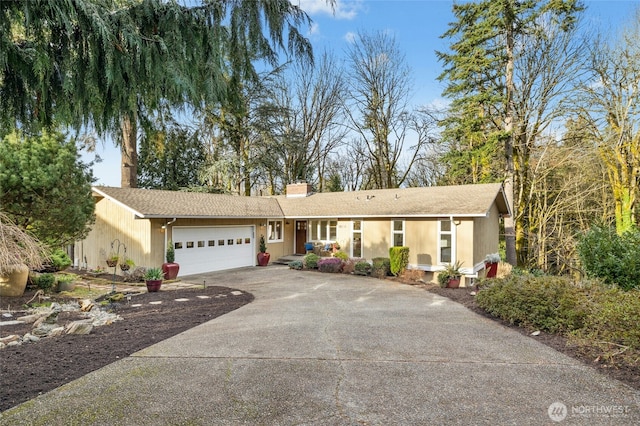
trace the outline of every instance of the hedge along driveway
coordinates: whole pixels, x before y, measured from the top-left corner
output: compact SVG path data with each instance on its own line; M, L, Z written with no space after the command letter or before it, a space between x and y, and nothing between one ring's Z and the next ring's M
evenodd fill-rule
M475 314L456 303L414 287L371 278L291 270L280 265L187 277L183 281L229 286L254 293L255 302L146 349L6 413L0 423L95 424L313 424L321 425L374 424L550 424L549 409L558 416L558 407L566 407L564 424L611 423L613 419L602 414L585 420L583 407L623 407L624 424L640 423L639 393L529 338Z

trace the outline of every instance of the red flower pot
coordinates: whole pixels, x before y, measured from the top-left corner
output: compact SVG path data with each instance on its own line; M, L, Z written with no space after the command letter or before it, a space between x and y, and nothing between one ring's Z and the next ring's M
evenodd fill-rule
M260 252L257 256L258 264L260 266L267 266L269 262L270 258L270 254L265 252L265 253Z
M162 266L162 270L164 274L165 279L167 280L171 280L176 279L177 276L179 271L179 264L175 263L164 263Z
M486 274L486 278L492 278L496 277L498 267L498 263L485 263Z
M460 277L455 277L457 278L450 278L447 284L447 288L459 288L460 282L461 281Z
M147 288L148 292L158 292L160 289L162 282L162 280L147 280L146 283Z

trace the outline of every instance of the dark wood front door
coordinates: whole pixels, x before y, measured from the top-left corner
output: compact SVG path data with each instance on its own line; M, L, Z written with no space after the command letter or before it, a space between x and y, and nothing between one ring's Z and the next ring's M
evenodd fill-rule
M296 221L296 231L295 235L296 241L295 245L296 249L296 254L305 254L306 252L305 247L305 243L307 239L307 221Z

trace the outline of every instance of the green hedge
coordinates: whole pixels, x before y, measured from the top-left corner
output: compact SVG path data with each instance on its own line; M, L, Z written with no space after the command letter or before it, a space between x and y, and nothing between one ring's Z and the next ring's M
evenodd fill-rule
M372 258L372 269L371 274L378 278L383 278L390 275L390 259L383 257Z
M487 280L476 298L477 304L488 312L513 324L554 333L559 333L571 338L577 338L581 343L595 347L607 347L612 344L617 352L620 348L616 344L636 350L640 350L640 290L625 291L619 288L606 286L597 282L588 282L577 284L567 278L550 276L538 277L532 275L512 276L506 278Z
M584 269L588 276L600 278L609 284L614 284L626 290L640 287L640 230L636 228L630 230L621 235L616 234L615 228L599 225L595 225L579 239L577 248Z
M401 246L403 247L392 247L389 249L390 267L390 273L395 276L402 274L406 269L408 264L409 258L409 247Z
M309 253L305 255L303 259L304 259L303 262L306 268L311 269L317 269L317 265L318 261L320 258L319 256L313 253Z

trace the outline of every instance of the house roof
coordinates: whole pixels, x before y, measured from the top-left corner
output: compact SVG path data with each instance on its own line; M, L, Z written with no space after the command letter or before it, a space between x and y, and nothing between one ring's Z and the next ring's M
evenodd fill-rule
M200 193L192 192L109 187L100 186L92 188L95 196L107 198L131 211L140 218L283 218L283 213L277 200L260 197L249 197L220 194Z
M500 213L508 216L510 212L501 184L486 184L371 190L348 192L316 193L303 197L274 196L270 197L252 197L190 192L107 187L94 187L94 192L97 196L107 198L131 211L140 218L294 218L379 217L482 217L488 214L495 201Z
M495 201L501 214L508 216L510 212L500 183L492 184L423 187L369 190L333 193L316 193L306 197L293 198L277 197L285 217L305 217L309 218L318 217L443 217L451 216L468 217L486 216Z

